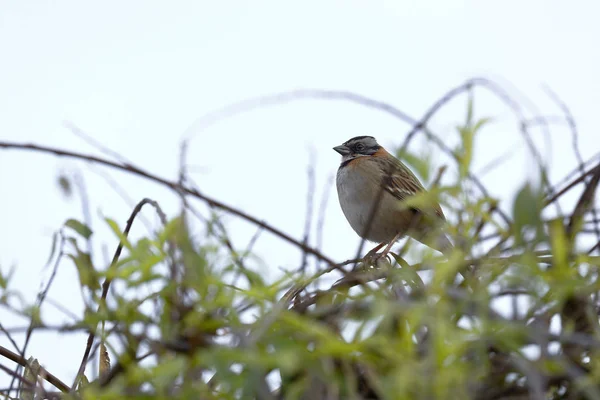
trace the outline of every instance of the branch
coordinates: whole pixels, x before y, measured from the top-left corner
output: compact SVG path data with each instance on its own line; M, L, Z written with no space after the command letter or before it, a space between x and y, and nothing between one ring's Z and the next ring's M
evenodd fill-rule
M60 156L68 157L106 166L142 177L167 187L177 192L181 192L203 201L209 205L223 210L229 213L237 216L265 229L275 235L323 261L330 266L337 266L334 261L317 250L295 239L281 230L244 212L225 203L203 194L197 190L183 186L176 182L171 181L153 174L131 164L127 163L119 163L95 156L52 147L32 144L0 141L0 148L10 149L27 150Z
M47 381L55 387L65 393L70 392L70 388L64 383L59 379L49 372L42 367L40 367L40 371L39 376L41 376ZM9 350L2 346L0 346L0 355L5 357L18 364L25 368L27 365L27 360L19 355Z
M107 272L107 276L102 286L102 292L98 311L105 303L109 288L112 281L110 274L116 266L123 248L123 241L121 240L118 245L110 265ZM78 371L71 389L75 390L79 381L84 373L95 337L96 324L95 329L91 329L88 337L83 357ZM162 212L155 201L144 197L135 207L127 221L123 235L126 239L137 215L145 204L152 204L157 209L160 216L164 216Z

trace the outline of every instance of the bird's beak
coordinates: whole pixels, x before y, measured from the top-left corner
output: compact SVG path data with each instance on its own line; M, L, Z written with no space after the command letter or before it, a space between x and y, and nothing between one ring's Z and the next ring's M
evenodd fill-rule
M340 145L333 148L333 150L334 150L343 156L350 154L350 149L346 146L344 145Z

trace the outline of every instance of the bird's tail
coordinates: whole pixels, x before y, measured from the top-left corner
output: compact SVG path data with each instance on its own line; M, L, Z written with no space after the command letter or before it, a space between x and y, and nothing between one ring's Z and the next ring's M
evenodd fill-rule
M429 234L424 237L417 237L413 236L413 238L422 243L444 254L449 254L453 250L454 246L448 237L444 232L438 231Z
M451 242L448 237L445 233L441 233L436 236L435 241L435 249L445 254L447 254L453 250L454 246Z

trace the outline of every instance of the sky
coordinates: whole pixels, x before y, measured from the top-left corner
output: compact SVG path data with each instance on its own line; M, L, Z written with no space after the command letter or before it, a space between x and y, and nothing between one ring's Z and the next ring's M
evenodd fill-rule
M582 156L588 158L600 150L597 113L600 103L600 53L597 49L599 4L589 1L528 0L495 2L446 0L392 1L234 1L118 2L41 1L15 2L0 0L0 140L59 147L92 154L103 153L74 133L74 126L91 138L153 173L176 180L182 138L191 138L187 159L191 176L203 192L257 216L301 240L304 228L309 164L314 168L316 206L329 193L323 237L325 254L340 261L353 257L359 240L342 215L331 180L341 160L331 148L357 135L372 135L390 151L401 144L410 126L383 113L347 102L305 99L257 109L225 119L205 128L199 121L208 113L244 99L292 90L322 89L350 91L391 104L417 119L445 92L472 77L491 78L522 103L530 115L561 115L546 88L552 89L569 108L577 123ZM134 203L146 197L157 200L171 217L178 211L179 199L163 188L123 174L65 159L27 152L0 150L0 269L15 268L14 286L23 293L24 301L32 302L50 270L44 266L49 256L53 234L69 218L82 218L81 200L65 197L56 184L59 174L82 175L88 195L98 264L105 265L117 242L101 219L106 215L124 224ZM475 115L493 120L477 138L474 165L476 172L498 157L511 157L483 177L485 184L508 210L517 188L537 171L520 135L513 114L488 92L475 91ZM68 384L72 381L84 348L85 336L74 334L53 335L35 334L28 351ZM576 166L567 126L553 126L549 137L540 129L533 134L555 182ZM265 233L254 248L267 267L258 271L268 277L300 264L299 252ZM83 309L74 266L62 263L48 297L78 314ZM466 101L462 96L434 117L430 127L449 145L457 144L456 126L464 120ZM230 216L225 220L237 245L243 249L257 229ZM447 163L439 150L416 140L413 151L430 155L435 166ZM2 311L2 323L7 326L24 326L26 322ZM47 322L58 324L69 319L50 307ZM148 231L139 223L132 234L140 236ZM151 224L157 222L150 212L144 213ZM11 348L7 340L0 336L0 344Z

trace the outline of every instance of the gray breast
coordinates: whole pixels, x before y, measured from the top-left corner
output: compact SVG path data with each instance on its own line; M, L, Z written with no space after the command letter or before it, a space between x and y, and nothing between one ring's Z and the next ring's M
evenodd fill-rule
M361 168L349 167L338 169L336 183L339 201L344 215L355 232L360 236L368 240L376 242L388 242L398 233L402 223L398 219L399 214L400 202L385 190L382 194L378 209L373 218L366 237L363 236L367 227L372 207L380 190L376 177L370 176Z

